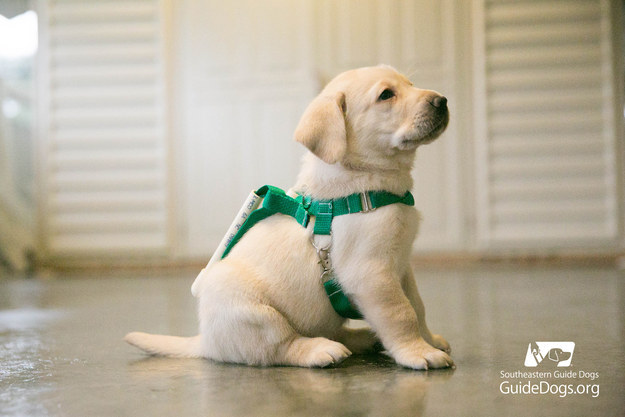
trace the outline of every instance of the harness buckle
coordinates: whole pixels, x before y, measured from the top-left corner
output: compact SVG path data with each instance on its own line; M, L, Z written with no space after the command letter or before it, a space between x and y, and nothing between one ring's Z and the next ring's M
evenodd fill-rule
M362 208L362 213L372 212L373 211L377 209L372 205L370 195L368 192L364 192L359 194L361 204Z
M316 251L319 261L318 263L321 265L322 269L321 277L323 281L325 275L329 273L333 270L332 265L332 261L330 257L330 250L332 243L331 239L326 245L327 246L318 245L315 240L315 235L311 235L311 241L312 245Z

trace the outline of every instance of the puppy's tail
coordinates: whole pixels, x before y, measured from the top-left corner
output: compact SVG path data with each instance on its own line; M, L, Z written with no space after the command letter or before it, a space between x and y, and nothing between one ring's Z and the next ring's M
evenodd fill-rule
M149 334L141 332L130 332L123 339L130 344L141 349L150 354L154 355L183 358L198 358L202 357L201 350L201 343L200 336L188 337L183 337Z

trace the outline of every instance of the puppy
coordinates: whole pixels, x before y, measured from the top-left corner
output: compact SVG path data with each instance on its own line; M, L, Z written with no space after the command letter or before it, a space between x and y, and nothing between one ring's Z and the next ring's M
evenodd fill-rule
M344 326L345 320L334 311L323 288L318 256L311 243L314 220L305 228L288 216L274 215L260 222L250 229L226 257L204 271L198 286L200 334L190 338L156 335L135 332L127 334L126 341L152 354L180 357L203 357L218 361L260 365L285 365L307 367L323 367L340 362L353 353L372 350L381 343L398 364L415 369L453 367L449 345L443 337L431 333L426 324L425 312L410 265L412 244L418 230L419 214L412 206L393 203L370 212L338 216L332 222L331 255L336 276L344 292L363 314L371 329L352 329ZM417 147L431 142L445 130L449 117L445 98L436 92L415 88L407 78L386 65L348 71L335 77L309 105L296 128L295 139L309 149L293 191L319 199L332 199L367 191L382 190L401 195L413 187L411 172Z

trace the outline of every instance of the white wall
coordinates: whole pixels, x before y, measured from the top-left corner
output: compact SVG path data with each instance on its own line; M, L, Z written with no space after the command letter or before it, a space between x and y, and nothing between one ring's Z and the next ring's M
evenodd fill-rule
M42 15L42 91L40 185L41 254L49 260L89 258L104 262L139 256L173 260L206 260L248 191L266 183L287 187L293 183L303 149L292 141L292 131L305 106L327 80L344 69L387 62L409 75L416 85L438 90L449 98L452 120L447 131L438 141L419 150L415 172L415 195L425 220L415 249L422 251L491 253L501 251L541 254L574 249L612 251L623 249L622 144L622 85L615 82L619 54L613 41L622 32L617 0L519 2L447 0L279 0L199 1L147 0L87 2L52 1L39 3Z

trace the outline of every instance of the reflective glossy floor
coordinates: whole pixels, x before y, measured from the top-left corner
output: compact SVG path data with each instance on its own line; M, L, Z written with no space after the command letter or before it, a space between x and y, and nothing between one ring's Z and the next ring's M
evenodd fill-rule
M0 278L0 416L440 416L625 416L625 272L610 268L574 268L491 266L448 269L416 268L417 279L426 305L430 327L451 341L456 369L423 372L402 369L384 355L356 356L331 369L261 368L221 364L205 360L184 360L146 357L120 340L127 331L135 330L192 336L196 329L195 305L189 289L197 271L182 271L166 276L141 271L126 275L90 274L40 279ZM558 367L546 357L537 368L524 366L530 343L574 341L575 347L568 367Z

